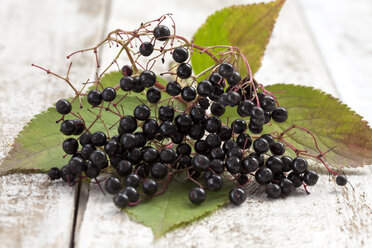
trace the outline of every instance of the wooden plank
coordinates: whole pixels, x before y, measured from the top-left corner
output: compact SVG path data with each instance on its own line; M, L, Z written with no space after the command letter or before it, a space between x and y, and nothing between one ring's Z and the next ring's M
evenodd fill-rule
M0 27L1 31L0 50L0 117L0 164L7 155L16 136L26 123L36 114L49 107L60 98L72 95L72 91L61 81L37 69L31 67L31 63L42 65L58 73L65 74L69 63L66 59L67 54L76 50L93 45L100 39L104 23L106 4L106 0L94 1L56 1L39 0L31 1L18 0L14 1L3 1L0 10ZM45 175L38 174L30 175L19 174L0 177L0 231L1 247L66 247L70 245L74 218L76 191L61 182L49 183ZM93 78L95 70L95 61L93 54L80 56L73 60L73 65L70 77L78 86L89 77Z
M255 183L248 187L248 199L242 206L236 207L230 205L219 210L210 216L185 227L174 230L158 240L154 240L151 229L133 221L125 214L115 208L110 195L103 195L95 184L91 184L89 197L82 221L79 233L78 247L102 246L113 246L142 247L146 246L163 247L250 247L288 247L300 245L304 247L349 247L364 246L372 240L371 205L371 186L370 182L371 172L366 168L346 170L355 191L349 186L342 189L323 172L317 185L310 188L311 194L307 195L302 189L287 199L269 200L262 191ZM337 96L337 88L332 84L332 80L311 36L307 31L307 27L294 1L288 1L284 6L263 60L263 65L256 77L261 83L293 82L316 87ZM148 3L134 2L132 9L152 9L152 12L144 12L142 16L133 11L125 11L125 2L115 1L112 8L113 12L108 25L110 29L117 28L117 24L132 28L142 21L156 17L164 12L164 5L173 12L180 32L189 38L207 15L224 5L219 2L212 4L208 1L198 2L198 8L191 7L195 2L174 1L167 3L160 1L150 7ZM113 55L110 51L103 50L103 61L108 62ZM189 14L193 12L193 24L189 25Z
M336 84L340 94L340 99L348 105L367 120L371 126L372 120L372 112L370 107L372 104L372 98L370 94L372 87L372 70L369 68L372 63L372 58L371 54L372 48L371 41L372 37L372 33L369 28L372 24L372 2L369 0L361 0L357 2L349 0L335 0L327 1L317 0L311 1L299 0L302 12L305 18L319 49L334 82Z

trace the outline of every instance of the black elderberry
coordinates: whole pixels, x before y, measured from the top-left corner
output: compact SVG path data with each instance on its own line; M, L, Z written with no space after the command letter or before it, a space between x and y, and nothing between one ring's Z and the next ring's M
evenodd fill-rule
M218 174L222 174L224 171L225 166L223 161L219 159L212 159L210 162L210 167L214 172Z
M234 67L231 64L227 63L222 63L219 67L219 73L222 77L227 78L228 78L232 75L234 71Z
M70 172L76 175L81 173L83 170L83 166L84 160L80 157L72 157L69 162L68 165L70 169Z
M132 165L130 161L126 160L122 160L117 164L116 169L116 170L119 175L119 176L124 177L128 176L132 171Z
M155 84L156 80L156 76L155 73L149 70L146 70L141 73L139 78L140 82L143 87L151 87Z
M146 56L146 57L151 55L153 51L154 48L153 45L149 42L146 41L142 43L139 48L139 51L141 55Z
M115 206L121 209L124 208L126 208L129 204L129 200L127 195L122 193L119 193L115 195L113 199Z
M199 102L200 107L201 107L206 110L207 109L209 108L210 104L208 99L204 97L202 97L201 99L200 97L198 104Z
M291 181L292 181L293 184L295 188L300 187L302 185L303 179L301 176L293 172L292 172L288 174L287 178Z
M142 132L138 132L134 133L136 140L136 147L142 147L146 145L147 141L147 139L144 133Z
M104 149L107 155L111 157L112 156L119 150L119 145L117 141L111 140L109 141L105 144L105 145Z
M88 93L87 98L88 103L92 105L93 106L99 106L97 105L101 104L102 100L102 96L100 91L95 89L92 90Z
M231 150L227 152L227 157L236 157L240 159L242 159L243 154L241 149L237 148L235 148L231 149Z
M227 81L229 85L234 85L238 84L241 80L241 76L239 72L233 72L231 76L227 78Z
M268 134L264 134L259 137L265 139L268 143L270 147L274 144L274 137L273 139L272 135Z
M259 163L257 159L253 157L245 157L241 162L242 169L247 173L249 173L253 172L257 170L259 166Z
M158 123L153 119L149 119L145 121L142 126L143 133L149 138L154 137L157 132L158 132L159 128Z
M216 147L211 150L209 156L210 154L211 159L224 159L225 157L225 153L223 149L219 147Z
M105 145L106 141L106 136L103 132L99 131L98 131L94 133L93 133L91 137L91 141L92 145L97 146L101 146Z
M291 165L291 169L292 169L294 173L299 174L301 174L305 172L308 168L308 164L305 158L301 157L297 157L295 158L294 158Z
M143 161L147 163L152 163L158 160L159 156L159 152L154 148L153 147L149 147L149 148L143 151Z
M210 164L210 161L207 156L199 154L195 156L194 156L192 160L193 169L198 172L202 172L208 169Z
M261 125L256 125L251 122L250 123L249 121L248 128L250 131L250 132L254 134L258 134L262 132L263 130L263 126Z
M281 188L283 194L288 195L293 192L295 187L294 186L293 182L290 180L286 178L282 179L284 180L281 180L279 184Z
M251 110L252 110L254 106L253 102L252 102L248 100L243 100L245 101L242 101L239 105L237 109L237 113L242 117L246 117L251 115Z
M247 126L246 122L244 120L240 119L237 119L233 121L231 125L231 129L234 133L241 134L246 130Z
M189 133L192 125L192 120L190 116L191 115L185 114L179 114L175 119L175 121L174 121L177 127L177 131L184 133Z
M92 134L89 132L84 132L80 137L80 139L79 140L81 145L83 146L87 144L91 144L91 138Z
M170 148L166 148L162 150L159 155L160 159L163 163L172 163L176 160L177 156L174 150Z
M122 68L122 74L125 76L131 76L133 74L133 70L131 66L127 65L124 65Z
M92 163L95 166L100 169L104 168L105 167L107 163L107 159L106 155L103 151L99 150L96 150L92 152L89 159Z
M263 185L270 183L273 178L273 173L269 168L263 167L261 168L260 168L256 171L255 176L256 181L260 184Z
M191 153L191 149L190 145L189 145L185 143L181 143L183 144L179 144L176 149L177 156L178 155L190 155Z
M282 158L281 156L282 163L283 161L283 166L282 171L285 172L289 172L291 169L291 165L293 161L291 157L287 156L283 156Z
M184 138L184 135L181 133L177 131L175 132L171 135L171 139L173 143L178 144L182 143Z
M265 140L267 139L261 138L256 139L253 143L253 147L256 153L261 153L259 154L266 153L269 149L269 143Z
M71 135L75 132L76 128L74 121L70 120L66 120L62 122L60 127L60 131L65 135Z
M142 188L143 192L147 195L154 195L157 191L158 190L158 186L155 180L151 179L146 179L142 184Z
M205 97L209 96L212 92L212 85L209 81L205 80L204 80L200 82L199 82L197 86L197 91L200 96L204 96Z
M241 134L237 137L236 142L239 148L246 150L244 149L249 149L249 147L250 147L252 143L252 139L251 138L248 134L244 133Z
M64 99L59 99L61 100L58 100L56 104L56 108L57 112L63 115L69 114L71 112L72 108L71 103Z
M175 81L171 81L173 82L169 82L166 86L166 91L169 95L174 96L176 96L180 94L182 89L179 83Z
M173 58L176 62L181 63L185 62L188 58L189 57L189 53L187 49L183 47L179 47L175 49L174 49L172 53L172 56Z
M336 180L337 185L341 186L345 186L347 183L348 182L346 176L342 175L337 175Z
M73 134L74 135L78 135L82 134L85 129L85 125L83 121L79 119L77 119L73 120L73 121L75 125L75 130Z
M225 112L225 106L219 103L219 102L215 102L211 105L211 109L210 109L212 114L216 116L222 116Z
M93 164L91 161L87 161L86 164L85 175L89 178L96 178L100 173L100 169L94 165Z
M155 103L159 102L159 101L161 98L161 93L158 88L154 87L152 87L147 90L146 95L147 100L151 103Z
M190 77L192 73L192 66L189 64L183 63L179 65L177 69L177 76L182 79L186 79Z
M133 116L129 115L125 115L120 121L120 128L124 131L122 132L129 133L135 131L137 128L137 123L136 119Z
M245 201L246 197L246 195L243 189L239 188L233 188L229 193L229 199L231 203L235 205L239 205L241 204Z
M256 158L259 163L259 165L261 168L264 164L264 155L259 153L253 152L254 153L250 153L248 157L251 157Z
M211 133L215 133L219 131L221 127L222 124L220 118L219 118L215 116L210 116L206 121L205 129L209 132Z
M304 183L309 186L312 186L316 184L319 178L318 174L316 172L309 170L305 172L304 177Z
M130 151L128 151L127 159L131 162L135 164L138 164L142 159L142 152L139 148L135 147L137 148L134 148Z
M163 121L172 121L174 117L174 114L175 112L173 107L168 105L162 105L164 106L160 106L158 113L159 115L159 119Z
M278 198L280 197L282 192L281 187L277 184L273 184L271 183L266 185L266 192L269 197L274 198Z
M229 91L227 94L227 101L229 105L233 107L239 104L239 103L241 99L241 97L238 92L234 91Z
M203 107L198 106L194 106L190 109L190 113L189 113L191 117L193 122L196 123L200 122L200 121L204 120L205 114L205 109L201 108Z
M138 120L139 120L143 121L148 119L150 116L150 108L147 106L142 104L137 106L136 107L133 112L134 117Z
M273 155L283 155L285 151L285 147L283 143L281 142L273 142L272 146L271 144L270 146L270 150Z
M199 154L207 155L209 150L209 148L207 142L204 140L199 140L195 142L194 147L195 151Z
M288 118L288 112L285 108L281 107L276 107L278 108L275 108L272 112L271 116L274 121L279 122L285 122Z
M134 83L134 79L132 77L128 76L125 76L121 78L120 83L120 88L124 91L131 91L133 89Z
M75 154L77 152L78 148L78 144L77 140L73 138L68 138L70 139L67 139L63 142L62 147L65 153L70 154Z
M181 95L182 99L188 102L189 102L193 101L196 97L196 91L194 87L190 86L188 86L184 87L181 91Z
M170 31L168 27L164 25L159 25L155 27L153 31L154 38L160 41L165 41L169 38L170 34Z
M108 87L104 89L101 94L102 95L102 99L107 102L109 102L113 101L116 97L116 91L115 89L111 87Z
M136 188L139 184L141 180L139 176L136 174L132 173L128 175L125 180L125 184L127 187L131 187Z
M52 180L56 180L61 178L61 172L59 168L55 167L51 168L48 172L48 177Z
M239 148L238 147L237 143L233 140L228 140L226 141L225 141L223 145L223 149L225 152L226 153L235 148Z
M165 138L168 138L172 136L172 134L176 132L176 127L173 123L168 121L164 121L159 127L159 131L161 135Z
M196 188L192 188L189 193L189 199L192 203L199 204L206 200L206 194L205 190L199 187L194 187Z
M280 157L276 156L271 156L267 159L266 163L266 167L268 168L275 174L281 173L283 168L283 162Z
M162 163L158 162L151 166L151 174L153 178L157 179L161 179L165 178L168 174L168 170L167 166Z
M120 180L118 178L114 177L109 177L105 182L105 190L110 194L116 194L120 191L122 186Z
M235 174L239 173L241 168L241 162L239 158L235 156L231 156L227 158L225 164L226 168L230 173Z
M271 112L275 109L276 105L275 99L271 96L270 95L266 95L264 96L262 101L260 101L261 106L264 111Z
M221 141L225 141L229 140L232 136L232 131L229 127L225 126L221 126L220 130L217 132L219 133L217 133L221 140Z
M132 187L128 187L128 186L124 188L121 192L123 194L127 196L129 200L129 202L133 202L131 203L138 201L139 195L138 191L134 188Z
M214 174L212 174L206 181L206 188L211 191L215 192L220 191L223 185L223 180L221 176Z

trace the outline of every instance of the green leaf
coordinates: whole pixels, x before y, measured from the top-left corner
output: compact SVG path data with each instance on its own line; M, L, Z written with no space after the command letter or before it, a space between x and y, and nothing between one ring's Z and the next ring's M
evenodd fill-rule
M194 43L202 47L221 45L229 45L238 47L248 60L253 74L257 71L261 65L261 60L264 54L266 46L270 38L272 31L280 10L286 0L278 0L272 2L247 5L241 5L229 7L216 12L208 18L204 24L198 29L194 36ZM191 60L195 74L198 74L215 63L208 55L195 52Z
M188 181L181 181L176 179L171 182L167 191L163 194L136 206L125 210L127 212L137 221L151 227L154 233L156 239L168 231L205 216L225 204L228 200L228 193L232 187L232 183L226 183L220 192L207 192L207 199L202 204L198 205L191 203L188 198L188 195L191 188L195 187L195 184Z
M0 167L0 175L15 172L44 172L53 167L61 167L68 162L68 158L63 158L64 153L62 149L62 142L68 137L59 132L60 125L55 122L62 116L52 107L47 110L35 116L24 128L18 135L7 158ZM79 101L77 100L72 104L73 111L77 111L84 119L87 126L94 121L96 115L88 111L86 107L91 107L88 103L85 96L82 99L82 109L79 108ZM124 107L126 113L132 113L134 108L141 102L134 96L127 96L125 100L118 105L118 109L121 111L120 104ZM120 117L104 110L102 112L102 118L108 128L116 123ZM102 84L107 86L119 83L120 77L120 73L105 74L107 75L102 79ZM91 130L91 132L105 130L103 123L98 120ZM117 133L117 123L109 132L111 137ZM66 120L78 119L71 114L65 116ZM99 112L98 107L91 110L95 113ZM146 101L144 96L139 95L139 99ZM116 99L120 99L123 95L118 95ZM76 138L78 136L71 136Z
M288 84L278 84L265 87L268 91L274 92L280 105L286 108L289 113L289 117L287 121L283 123L277 123L271 120L272 126L265 125L263 133L267 133L275 131L281 132L294 124L301 126L311 131L315 136L322 153L334 147L336 147L326 155L327 161L334 166L345 167L355 167L372 164L372 130L362 118L348 107L336 98L317 89L310 87ZM314 155L318 155L313 138L303 130L295 129L288 134L296 133L290 137L284 136L288 141L298 149L302 150L306 150ZM221 120L227 121L227 115L232 120L239 117L235 109L228 108ZM291 151L288 147L286 151Z

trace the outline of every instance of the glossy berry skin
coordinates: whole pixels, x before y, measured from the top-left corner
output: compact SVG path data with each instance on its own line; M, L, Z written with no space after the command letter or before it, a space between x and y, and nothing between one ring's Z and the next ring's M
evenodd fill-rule
M237 108L237 113L242 117L246 117L251 115L251 111L254 106L254 103L248 100L245 100L241 102Z
M122 134L120 142L123 148L127 150L131 150L136 147L136 138L134 134L130 133L127 133L123 135Z
M192 150L191 149L190 145L189 145L185 143L181 143L183 144L179 144L176 149L177 156L178 155L190 155Z
M345 186L347 183L348 182L346 176L342 175L337 175L336 180L337 185L341 186Z
M293 184L295 188L300 187L302 185L303 179L301 176L293 172L292 172L288 174L287 178L291 181L292 181Z
M289 172L291 169L291 165L293 161L291 157L287 156L283 156L282 158L281 156L282 163L283 161L283 166L282 171L285 172Z
M225 154L224 150L220 147L216 147L211 150L209 155L211 159L223 159L225 158Z
M230 85L234 85L238 84L241 80L241 76L239 72L233 72L233 74L229 77L227 79L228 84Z
M142 187L143 192L147 195L151 195L150 196L155 194L157 192L158 188L158 186L155 180L151 179L147 179L143 182Z
M68 101L64 99L59 99L61 100L58 100L56 104L56 108L57 112L63 115L69 114L70 113L72 109L72 105Z
M220 130L217 132L219 133L217 133L221 140L221 141L225 141L229 140L232 136L232 131L229 127L225 126L221 126Z
M222 177L218 175L212 174L206 181L206 188L211 191L215 192L220 191L223 185L223 181Z
M197 140L201 139L204 135L205 134L205 130L202 124L193 124L191 127L191 129L188 134L192 139Z
M164 105L159 107L158 116L160 120L165 121L172 121L174 117L174 114L175 112L173 107L168 105Z
M162 136L162 137L167 138L171 137L173 133L177 132L176 131L176 127L173 123L168 121L164 121L159 127L159 131Z
M214 102L211 106L211 108L210 109L212 114L216 116L222 116L225 112L225 106L221 104L218 102Z
M103 151L99 150L96 150L92 152L89 159L92 163L95 166L100 169L104 168L105 167L107 163L107 159L106 155Z
M227 78L228 78L232 75L234 71L234 67L231 64L227 63L222 63L219 67L219 73L222 77Z
M189 57L189 53L187 49L183 47L179 47L175 49L174 48L172 55L173 58L176 62L181 63L185 62L188 58Z
M273 139L272 135L268 134L264 134L259 137L265 139L268 143L270 147L274 144L274 137Z
M240 119L236 119L236 120L232 122L231 127L231 129L234 133L241 134L246 130L247 126L246 122L244 120Z
M263 109L258 107L253 107L251 111L251 115L250 122L256 125L263 125L265 122L265 117Z
M264 111L271 112L275 109L276 105L275 99L271 96L270 95L266 95L264 96L262 101L260 101L261 106Z
M139 120L143 121L147 120L150 116L150 108L148 106L141 104L143 105L138 105L134 110L133 114L136 119Z
M206 194L205 190L199 187L194 187L196 188L192 188L189 193L189 199L192 203L197 204L201 204L206 198Z
M59 168L55 167L51 168L48 172L48 177L52 180L56 180L61 178L61 172Z
M125 65L123 66L121 71L122 71L123 76L131 76L133 74L133 70L131 66L127 65Z
M183 63L179 65L177 69L177 76L182 79L186 79L190 77L192 73L192 66L189 64Z
M245 173L248 173L253 172L257 170L259 166L259 163L257 159L253 157L245 157L241 162L242 169L243 169Z
M153 119L148 119L143 123L142 128L143 132L149 139L155 136L159 129L158 123Z
M193 101L196 97L196 91L194 87L190 86L188 86L184 87L181 91L181 95L182 99L188 102L189 102Z
M91 139L91 141L92 145L97 146L101 146L105 145L106 141L106 136L103 132L99 131L98 131L94 133L93 132Z
M93 106L98 106L102 101L102 97L101 92L95 89L91 90L88 94L87 99L88 103L92 105Z
M210 104L209 100L205 97L203 97L199 99L199 103L200 107L201 107L206 110L207 109L209 108Z
M89 132L84 132L80 137L79 141L82 146L83 146L87 144L91 144L91 138L92 134Z
M273 184L271 183L266 185L266 191L267 195L271 198L278 198L280 197L282 192L281 187L277 184Z
M101 94L102 95L102 99L107 102L109 102L113 101L116 97L116 91L115 89L111 87L108 87L104 89Z
M220 147L221 143L221 141L220 137L216 134L212 134L214 133L210 134L206 137L206 142L208 146L208 147L212 149L213 148Z
M161 179L165 178L168 174L168 170L167 166L162 163L159 162L154 164L151 167L151 174L153 178L157 179Z
M160 160L164 163L173 163L177 158L177 156L174 150L170 148L166 148L162 150L159 155L160 156Z
M75 156L77 157L72 157L69 162L68 165L70 169L70 172L76 175L81 173L83 169L83 165L84 161L81 157Z
M285 108L281 107L278 107L273 110L271 115L273 120L277 122L285 122L288 118L288 112Z
M105 182L105 189L107 193L112 194L116 194L120 191L122 186L120 180L118 178L114 177L109 177Z
M294 186L293 182L290 180L286 178L282 180L281 179L279 186L280 184L281 189L283 194L288 195L293 192L295 187Z
M242 150L238 148L235 148L231 149L231 150L227 152L227 157L236 157L240 159L242 159L242 154L243 156Z
M154 148L153 147L149 147L149 148L144 150L144 149L142 150L143 154L143 161L147 163L152 163L158 160L159 156L159 152Z
M179 83L175 81L171 81L173 82L169 82L166 86L166 91L169 95L174 96L176 96L180 94L182 89Z
M199 154L195 156L194 156L192 160L193 169L198 172L202 172L208 169L210 164L210 161L207 156Z
M189 113L191 117L193 122L196 123L198 123L204 120L205 116L205 109L204 109L201 107L197 105L198 106L194 106L190 109L190 113Z
M154 38L160 41L165 41L169 38L170 34L170 31L168 27L164 25L159 25L155 27L153 31Z
M222 174L224 171L225 166L223 161L219 159L212 159L210 163L210 167L214 172L218 174Z
M134 78L132 91L138 93L142 92L145 88L145 87L141 81L140 78L140 76ZM144 76L143 79L144 80L145 80L148 78Z
M258 134L262 132L263 130L263 126L253 124L252 122L249 122L248 127L249 131L254 134Z
M109 157L113 156L119 149L119 145L117 141L111 140L109 141L105 144L104 149L106 153Z
M85 124L82 120L78 119L77 119L73 120L73 121L75 125L75 130L73 134L74 135L79 135L83 133L85 129Z
M151 55L153 51L154 48L153 45L149 42L146 41L144 42L140 45L139 50L140 54L146 57Z
M151 87L155 84L156 80L156 76L155 73L149 70L144 70L140 75L140 83L141 83L143 87Z
M266 164L265 164L267 168L268 168L275 174L281 173L283 168L283 162L279 156L271 156L266 160Z
M251 137L247 134L245 133L240 134L237 138L236 141L236 142L239 148L243 149L243 150L247 149L251 146L252 142L252 141Z
M219 131L221 127L222 124L220 119L218 117L212 116L206 120L206 122L205 129L210 133L215 133Z
M232 107L237 106L239 103L241 99L241 97L238 92L233 91L231 91L227 93L227 103Z
M233 140L229 140L225 141L222 147L223 147L223 149L225 152L226 153L235 148L239 148L238 147L237 143Z
M233 188L229 193L229 199L232 204L236 205L240 205L245 201L246 197L246 195L243 189L239 188Z
M241 163L239 158L234 156L232 156L227 158L225 164L226 168L230 173L235 174L239 173L241 168Z
M155 103L159 102L159 101L161 98L161 93L158 88L154 87L152 87L147 90L146 95L147 100L151 103Z
M121 192L122 194L127 195L128 198L131 203L138 201L139 195L138 191L134 188L132 187L128 187L128 186L124 188Z
M128 116L124 116L120 121L120 127L125 133L129 133L134 132L137 128L137 123L136 119L132 116L130 115L126 115Z
M190 132L191 127L192 123L192 119L191 119L190 115L186 114L179 114L175 119L174 123L175 123L177 127L177 131L181 132L182 133L186 133Z
M121 209L126 208L129 204L129 200L127 195L122 193L118 193L120 194L116 194L113 199L115 206Z
M136 188L139 184L141 179L140 178L137 174L132 173L130 174L129 174L125 180L125 185L128 187L132 187Z
M260 168L256 171L255 176L256 181L260 184L263 185L270 183L273 178L273 174L271 170L269 168L263 167L264 168Z
M283 155L285 151L285 147L283 143L278 141L279 142L273 142L272 146L271 144L270 146L270 150L273 155Z
M121 78L120 83L120 88L124 91L130 91L132 90L134 85L134 81L132 77L126 76L125 76Z
M256 139L253 143L253 147L256 153L261 153L259 154L266 153L269 149L269 145L267 141L266 140L266 139L259 137L261 138Z
M304 177L304 183L309 186L312 186L316 184L319 178L318 174L316 172L309 170L305 172Z
M70 154L75 154L77 152L78 148L78 144L77 140L73 138L68 138L70 139L67 139L63 142L62 147L65 153Z
M204 80L200 82L199 82L197 86L197 91L200 96L204 96L205 97L209 96L212 92L212 85L209 81L205 80Z
M205 140L199 140L195 142L194 147L195 151L199 154L206 155L208 154L209 148Z
M65 135L71 135L75 132L76 128L74 121L70 120L66 120L64 121L63 121L60 127L60 132L61 132Z
M297 157L295 158L294 158L291 165L291 169L292 169L294 173L299 174L301 174L305 172L308 168L308 164L306 159L302 157Z
M116 167L116 170L119 175L119 176L124 177L128 176L132 171L132 165L130 161L126 160L121 160Z
M85 175L89 178L96 178L100 173L100 169L93 165L94 164L90 161L87 161L86 164Z

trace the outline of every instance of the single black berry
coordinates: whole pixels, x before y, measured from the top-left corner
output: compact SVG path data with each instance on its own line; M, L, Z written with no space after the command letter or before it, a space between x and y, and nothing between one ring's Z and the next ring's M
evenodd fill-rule
M209 96L212 92L212 85L209 81L205 80L204 80L200 82L199 82L197 86L197 91L200 96L204 96L205 97Z
M266 140L266 139L259 137L261 138L256 139L253 143L253 147L256 153L266 153L269 149L269 145L267 141Z
M133 202L132 203L137 201L139 197L139 195L138 191L134 188L129 186L128 188L128 186L124 188L121 192L123 194L127 196L129 200L129 202Z
M100 91L95 89L91 90L88 94L87 99L88 103L92 105L93 106L99 106L97 105L101 104L102 100L102 96Z
M132 173L130 174L129 174L125 180L125 185L128 187L132 187L136 188L139 184L141 179L140 178L137 174Z
M245 150L245 149L249 149L252 143L252 139L251 138L248 134L244 133L241 134L237 137L236 142L238 146L238 147Z
M214 174L212 174L206 181L206 188L214 192L221 190L221 189L223 185L223 180L221 176Z
M280 197L282 192L281 187L277 184L276 184L271 183L266 185L266 192L269 197L274 198L278 198Z
M285 108L281 107L278 107L273 110L271 115L273 120L277 122L285 122L288 118L288 112Z
M59 168L55 167L51 168L48 172L48 175L51 180L56 180L61 178L61 172Z
M158 111L159 116L158 114L160 120L165 121L172 121L174 117L174 114L175 112L173 107L168 105L163 105L162 107L161 105Z
M206 194L205 190L199 187L194 187L196 188L191 189L189 193L189 199L192 203L199 204L203 202L206 198Z
M107 160L106 154L102 151L100 150L96 150L92 152L89 159L92 163L95 166L100 169L104 168L107 164L108 161Z
M147 195L154 195L157 191L158 190L158 186L155 180L151 179L146 179L142 184L142 188L143 192Z
M141 55L146 56L146 57L151 55L153 51L154 48L153 45L149 42L146 41L142 43L139 48L139 51Z
M134 79L132 77L128 76L125 76L121 78L120 82L120 86L123 91L131 91L133 89L134 83Z
M107 102L109 102L113 101L116 97L116 91L115 89L111 87L108 87L104 89L101 94L102 95L102 99Z
M305 172L304 177L304 183L309 186L312 186L316 184L319 178L318 174L316 172L309 170Z
M164 163L172 163L176 160L177 156L174 150L170 148L166 148L162 150L159 155L160 156L160 160Z
M62 122L60 127L60 131L65 135L71 135L75 132L76 128L74 121L70 120L66 120Z
M169 82L166 86L166 91L169 95L174 96L176 96L180 94L182 89L179 83L175 81L171 81L173 82Z
M273 173L269 168L263 167L264 168L260 168L256 171L255 176L256 181L260 184L263 185L270 183L273 178Z
M127 65L124 65L122 68L122 74L125 76L131 76L133 74L133 70L131 66Z
M200 172L202 172L208 169L210 164L210 161L207 156L199 154L195 156L194 156L192 160L192 164L195 171Z
M134 110L133 114L136 119L139 120L143 121L148 119L150 116L150 108L148 106L141 104L143 105L138 105Z
M129 115L125 115L120 121L120 128L121 128L123 132L128 133L134 132L137 128L137 123L136 119L133 116Z
M299 174L301 174L305 172L308 168L308 164L306 159L302 157L297 157L295 158L294 158L291 165L291 169L292 169L294 173Z
M159 101L161 98L161 93L158 88L154 87L152 87L147 90L146 95L147 100L151 103L155 103L159 102Z
M119 175L119 176L124 177L129 175L132 171L132 165L130 161L126 160L121 160L116 167L116 170Z
M184 87L181 91L181 95L182 99L188 102L189 102L193 101L196 97L196 91L194 87L190 86L188 86Z
M241 168L241 162L239 158L235 156L232 156L227 158L225 164L226 168L230 173L235 174L239 173Z
M348 182L346 176L342 175L337 175L336 180L337 185L341 186L345 186L347 183Z
M122 193L119 193L115 195L113 199L115 206L121 209L124 208L126 208L129 204L129 200L127 195Z
M153 31L153 34L156 39L160 41L165 41L169 38L170 34L170 31L168 27L164 25L159 25L155 27Z
M143 87L151 87L155 84L156 80L156 76L155 73L149 70L144 70L140 75L140 83L141 83Z
M215 102L211 105L211 109L210 109L212 114L216 116L222 116L225 112L225 106L219 103L219 102Z
M78 148L78 144L77 140L73 138L68 138L70 139L67 139L63 142L62 147L65 153L70 154L75 154L77 152Z
M179 65L177 69L177 76L182 79L186 79L190 77L192 73L192 66L189 64L183 63Z
M240 119L237 119L233 121L231 125L231 129L234 133L241 134L246 130L247 126L246 122L244 120Z
M174 49L172 53L172 56L173 58L176 62L181 63L185 62L188 58L189 57L189 53L187 49L183 47L179 47L175 49Z
M101 132L102 131L98 131L94 133L93 133L91 137L91 141L92 145L97 146L103 146L106 142L106 138L107 140L105 133Z
M219 67L219 73L222 77L227 78L228 78L232 75L234 71L234 67L231 64L227 63L222 63Z
M239 188L233 188L229 193L229 198L230 202L234 204L234 205L238 205L242 204L245 200L246 199L246 195L243 189Z
M114 177L109 177L105 182L105 190L110 194L116 194L120 191L122 186L120 180L118 178Z
M64 99L61 99L57 101L56 105L56 109L58 113L65 115L70 113L72 109L72 107L70 103L69 101L68 103L68 101Z

